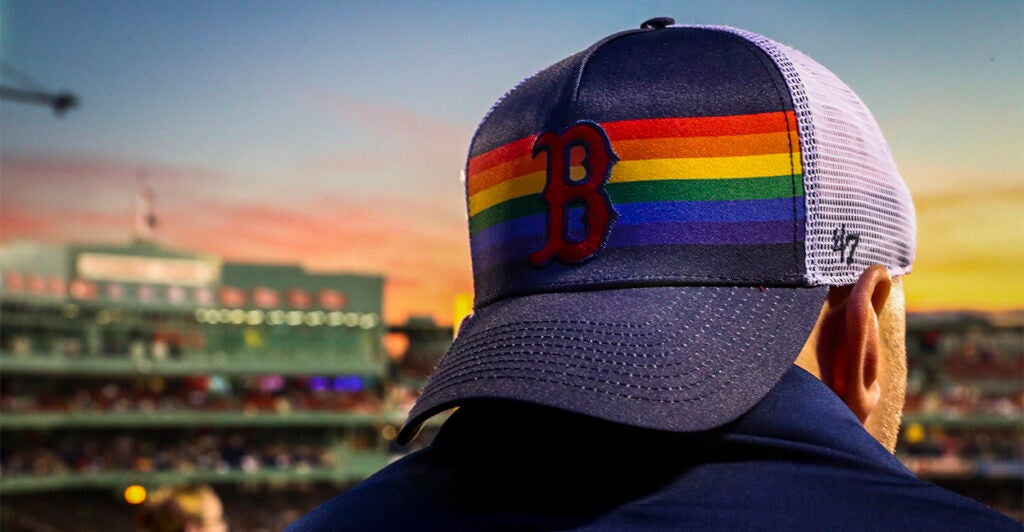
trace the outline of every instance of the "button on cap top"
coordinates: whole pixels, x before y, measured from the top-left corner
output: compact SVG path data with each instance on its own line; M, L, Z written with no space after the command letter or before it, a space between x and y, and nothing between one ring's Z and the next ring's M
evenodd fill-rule
M657 18L652 18L642 23L640 27L642 29L662 29L667 26L675 24L675 20L670 17L655 17Z

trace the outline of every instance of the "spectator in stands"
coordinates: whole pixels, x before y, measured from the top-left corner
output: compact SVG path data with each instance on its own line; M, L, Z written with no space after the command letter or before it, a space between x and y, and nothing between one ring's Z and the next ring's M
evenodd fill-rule
M136 519L136 524L142 532L225 532L229 529L224 519L222 502L212 488L206 485L164 487L153 493L144 504Z
M986 507L919 480L893 457L906 384L905 317L900 276L910 271L915 244L913 204L878 127L861 101L834 74L801 53L761 36L733 28L682 26L662 17L605 39L522 82L490 109L473 138L466 174L476 305L397 436L407 443L429 416L459 405L427 449L409 455L291 525L295 531L370 530L1020 530L1020 524Z

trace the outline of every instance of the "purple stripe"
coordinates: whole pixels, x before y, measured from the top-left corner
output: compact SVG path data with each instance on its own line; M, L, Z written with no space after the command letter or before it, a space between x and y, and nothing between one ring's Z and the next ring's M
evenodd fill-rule
M612 227L606 248L655 245L749 245L803 242L806 230L802 219L794 220L751 222L683 222L651 223L635 225L623 225L617 224ZM473 262L475 270L482 271L511 260L525 260L528 254L541 248L544 244L542 234L507 240L485 249L473 245Z
M608 247L669 244L710 244L721 245L785 243L795 241L796 227L803 227L802 219L799 223L791 220L752 222L665 222L613 227L608 243Z

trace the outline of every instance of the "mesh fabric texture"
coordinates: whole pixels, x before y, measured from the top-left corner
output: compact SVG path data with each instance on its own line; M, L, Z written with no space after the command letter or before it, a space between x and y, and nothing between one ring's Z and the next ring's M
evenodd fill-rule
M893 160L890 149L874 117L859 97L831 71L797 50L757 34L730 27L708 27L742 36L757 45L771 57L785 77L794 101L800 133L806 204L806 279L810 285L842 286L855 283L861 272L871 265L882 264L894 277L911 272L916 246L916 221L911 196Z

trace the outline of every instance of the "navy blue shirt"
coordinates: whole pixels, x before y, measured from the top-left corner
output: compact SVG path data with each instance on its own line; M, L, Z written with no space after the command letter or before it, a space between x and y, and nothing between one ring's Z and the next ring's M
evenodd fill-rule
M506 402L485 402L466 405L451 416L429 447L403 458L293 523L287 531L505 530L1022 530L1021 524L978 503L918 479L867 433L851 411L819 380L795 365L768 396L740 419L712 432L682 434L639 429L537 406Z

